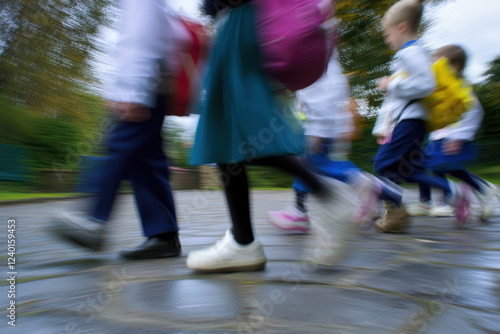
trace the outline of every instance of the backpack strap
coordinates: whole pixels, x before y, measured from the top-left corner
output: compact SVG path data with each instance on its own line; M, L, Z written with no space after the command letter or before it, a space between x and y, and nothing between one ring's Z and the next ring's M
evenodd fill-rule
M408 102L402 109L394 123L395 124L394 127L398 125L401 119L403 113L406 108L407 108L414 103L419 101L422 99L413 99L409 101Z

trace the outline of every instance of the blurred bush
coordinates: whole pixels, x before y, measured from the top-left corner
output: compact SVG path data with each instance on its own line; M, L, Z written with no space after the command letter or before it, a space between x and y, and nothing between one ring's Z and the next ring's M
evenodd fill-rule
M86 142L86 147L94 134L98 132L99 124L103 116L102 102L95 89L97 82L91 63L98 56L101 45L98 37L101 28L110 24L113 12L112 0L49 0L43 1L18 0L0 2L0 143L19 146L28 151L31 169L66 167L73 168L77 167L77 155L86 153L79 144Z

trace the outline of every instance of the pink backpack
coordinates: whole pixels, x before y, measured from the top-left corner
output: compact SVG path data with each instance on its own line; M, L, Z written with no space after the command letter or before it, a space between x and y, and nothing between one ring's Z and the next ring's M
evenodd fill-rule
M310 85L322 76L326 68L335 46L336 31L335 26L329 18L333 18L334 8L331 0L250 0L256 11L256 26L263 62L264 69L273 77L279 81L287 88L294 91L302 89Z

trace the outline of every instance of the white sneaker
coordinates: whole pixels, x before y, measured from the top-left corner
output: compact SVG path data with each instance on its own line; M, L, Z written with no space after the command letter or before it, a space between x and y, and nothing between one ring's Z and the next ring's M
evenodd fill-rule
M333 179L321 178L331 188L331 192L324 198L319 198L316 196L312 196L311 200L312 213L311 217L314 230L316 237L314 241L314 251L306 260L319 265L334 266L349 253L352 245L347 239L354 233L355 229L354 219L356 211L355 208L357 199L354 190L349 185Z
M224 272L247 271L254 271L264 269L267 261L263 248L259 241L255 240L250 245L240 245L234 239L231 230L227 230L225 236L218 241L211 247L200 250L192 251L188 254L187 261L187 267L194 270L206 272Z
M486 181L484 184L485 185L484 190L484 194L476 190L474 192L480 203L480 219L485 219L492 216L494 210L498 204L497 198L498 194L498 190L497 190L496 186Z
M431 208L429 214L430 216L439 217L454 217L455 215L455 210L452 206L442 203L444 204L437 205Z
M410 216L427 216L431 215L431 212L433 208L433 206L431 202L420 202L416 203L411 203L406 206L407 212L408 212Z

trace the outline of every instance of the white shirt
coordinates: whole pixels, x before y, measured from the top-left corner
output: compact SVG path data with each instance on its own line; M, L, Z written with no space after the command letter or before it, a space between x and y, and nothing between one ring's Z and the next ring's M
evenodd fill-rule
M181 43L189 38L188 33L176 19L165 0L122 0L122 20L119 39L117 44L115 58L115 80L108 92L106 98L114 101L136 103L148 106L154 107L160 83L160 68L172 70L177 67L175 52Z
M401 113L400 121L406 119L416 119L427 120L429 116L429 112L423 101L414 102L403 110L409 101L421 99L427 97L435 90L437 86L431 63L426 52L417 41L413 44L398 51L395 56L395 72L387 90L388 97L392 108L391 120L397 120Z
M350 88L347 80L343 74L340 64L336 56L333 56L329 62L327 70L323 76L310 86L298 92L298 96L304 108L307 119L304 125L306 135L324 138L340 138L342 134L352 132L354 127L353 116L349 109Z
M387 136L391 128L391 122L390 118L392 110L392 106L389 99L385 99L378 112L377 118L372 131L372 135L377 137L380 136Z

